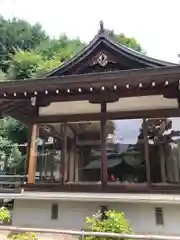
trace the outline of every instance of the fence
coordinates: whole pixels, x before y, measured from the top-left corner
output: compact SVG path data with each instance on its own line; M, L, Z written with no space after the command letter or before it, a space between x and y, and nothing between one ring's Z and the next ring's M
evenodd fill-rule
M123 239L131 239L144 240L142 239L149 240L180 240L180 236L170 236L160 235L142 234L120 234L116 233L100 232L91 232L79 231L67 230L51 229L33 228L16 227L10 226L0 226L0 231L28 232L41 233L45 233L60 234L73 235L81 237L82 240L84 236L90 236L107 237Z

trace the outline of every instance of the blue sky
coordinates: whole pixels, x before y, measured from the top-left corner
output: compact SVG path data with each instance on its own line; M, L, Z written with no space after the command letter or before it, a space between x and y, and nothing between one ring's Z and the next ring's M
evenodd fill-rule
M85 0L50 0L52 1L46 0L0 0L0 14L8 18L11 17L17 17L25 19L32 23L38 22L42 24L44 29L52 36L57 36L64 32L68 34L71 37L79 36L83 40L87 42L93 38L99 27L99 21L103 20L106 28L114 29L116 33L122 32L131 37L131 36L135 37L150 56L165 60L176 62L178 61L178 53L180 53L180 41L179 18L180 0L113 0L109 1L99 0L93 0L89 1Z

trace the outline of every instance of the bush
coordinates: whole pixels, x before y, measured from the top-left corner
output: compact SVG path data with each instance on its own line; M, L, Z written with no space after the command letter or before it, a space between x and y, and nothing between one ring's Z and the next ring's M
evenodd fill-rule
M100 232L108 232L124 234L132 234L133 232L131 227L123 212L120 212L112 211L111 210L106 212L102 215L101 211L91 217L87 217L85 223L85 228L87 231ZM87 236L86 235L85 240L102 240L106 239L111 240L116 240L116 238L106 237ZM118 238L117 238L118 240L120 239Z
M16 234L12 236L12 240L38 240L37 236L35 235L37 234L31 233L24 233L22 234Z
M11 215L8 209L4 207L1 207L0 210L0 221L1 225L3 223L9 223L11 220Z

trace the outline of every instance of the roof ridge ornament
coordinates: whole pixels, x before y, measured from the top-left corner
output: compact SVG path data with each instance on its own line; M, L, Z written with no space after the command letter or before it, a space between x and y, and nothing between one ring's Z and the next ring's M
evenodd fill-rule
M101 20L99 24L100 24L100 28L99 33L104 33L105 32L104 25L103 21Z

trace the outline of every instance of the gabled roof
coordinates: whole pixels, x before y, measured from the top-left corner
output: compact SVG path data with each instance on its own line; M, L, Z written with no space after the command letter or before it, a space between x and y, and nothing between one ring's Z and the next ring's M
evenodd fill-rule
M150 68L148 67L154 68L166 66L177 66L178 64L168 62L160 60L155 59L147 56L127 47L121 44L114 38L110 36L109 31L105 30L101 21L100 25L100 29L98 33L94 38L85 48L72 58L63 64L47 74L45 77L55 76L66 75L70 74L83 73L83 66L87 65L90 61L92 59L97 55L105 51L111 54L111 58L115 57L115 62L119 62L121 65L126 64L126 68L116 69L117 70L137 69L142 68Z

